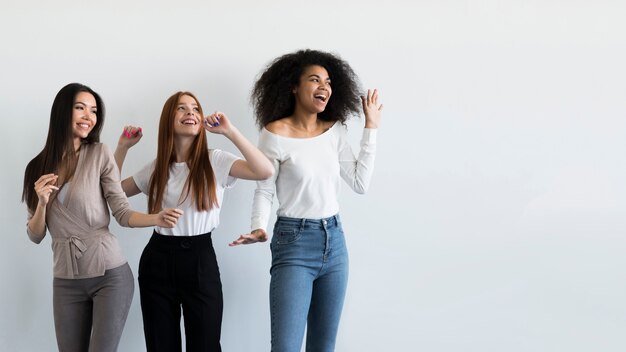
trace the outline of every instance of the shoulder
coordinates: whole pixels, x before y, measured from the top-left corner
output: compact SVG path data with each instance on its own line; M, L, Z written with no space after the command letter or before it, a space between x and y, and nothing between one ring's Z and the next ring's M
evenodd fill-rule
M113 159L113 155L111 151L106 144L101 143L86 143L82 145L81 144L80 153L87 156L87 161L104 160Z
M333 121L335 122L330 122L327 132L335 136L342 137L346 135L347 133L347 126L342 123L343 122L337 121Z
M345 125L344 125L339 121L324 121L324 130L327 131L340 131L343 129L345 129Z
M272 133L285 136L290 134L291 128L289 122L287 118L281 118L283 119L276 120L271 122L264 126L266 130Z
M153 173L155 168L156 163L156 159L155 159L150 162L142 166L143 167L132 176L135 181L139 187L139 185L137 182L148 182L148 181Z

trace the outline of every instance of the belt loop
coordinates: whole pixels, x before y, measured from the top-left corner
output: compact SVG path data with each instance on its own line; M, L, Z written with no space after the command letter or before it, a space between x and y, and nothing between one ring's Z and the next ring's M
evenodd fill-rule
M306 218L302 218L301 220L301 224L300 231L303 231L305 227L306 222Z

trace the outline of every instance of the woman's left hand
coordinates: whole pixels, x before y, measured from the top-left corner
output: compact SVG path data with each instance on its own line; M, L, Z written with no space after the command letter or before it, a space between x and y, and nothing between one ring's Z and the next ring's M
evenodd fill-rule
M378 128L380 123L381 117L381 113L383 106L382 104L378 102L378 93L377 89L372 90L368 89L367 96L361 96L362 103L365 116L365 128Z
M207 116L203 120L203 125L206 130L212 133L226 135L231 130L232 126L229 119L225 113L219 111Z
M156 225L157 226L165 228L174 228L179 218L183 213L182 209L172 208L167 208L158 213L158 219Z

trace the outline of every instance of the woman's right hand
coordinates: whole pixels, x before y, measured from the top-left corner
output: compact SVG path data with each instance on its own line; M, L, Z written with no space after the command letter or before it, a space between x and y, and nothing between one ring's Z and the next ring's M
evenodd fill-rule
M36 181L34 185L34 189L38 197L39 205L46 206L48 203L51 193L59 189L56 185L58 175L51 173L49 174L43 175Z
M127 150L129 149L139 142L143 135L142 132L142 128L137 126L128 125L124 127L123 131L120 136L118 142L118 146L126 149Z
M263 242L267 241L268 237L266 232L262 229L256 229L247 234L241 235L238 239L234 241L229 244L231 247L243 244L251 244L259 242Z
M174 228L179 218L183 213L182 209L172 208L167 208L158 213L158 219L156 225L157 226L165 228Z

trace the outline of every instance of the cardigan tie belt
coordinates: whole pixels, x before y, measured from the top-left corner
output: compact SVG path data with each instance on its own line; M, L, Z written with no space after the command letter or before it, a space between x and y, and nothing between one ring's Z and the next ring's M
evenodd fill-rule
M73 260L71 260L73 273L75 275L79 275L78 265L76 260L80 259L83 255L83 253L87 248L85 244L80 237L75 236L71 236L69 239L68 244L70 255Z

